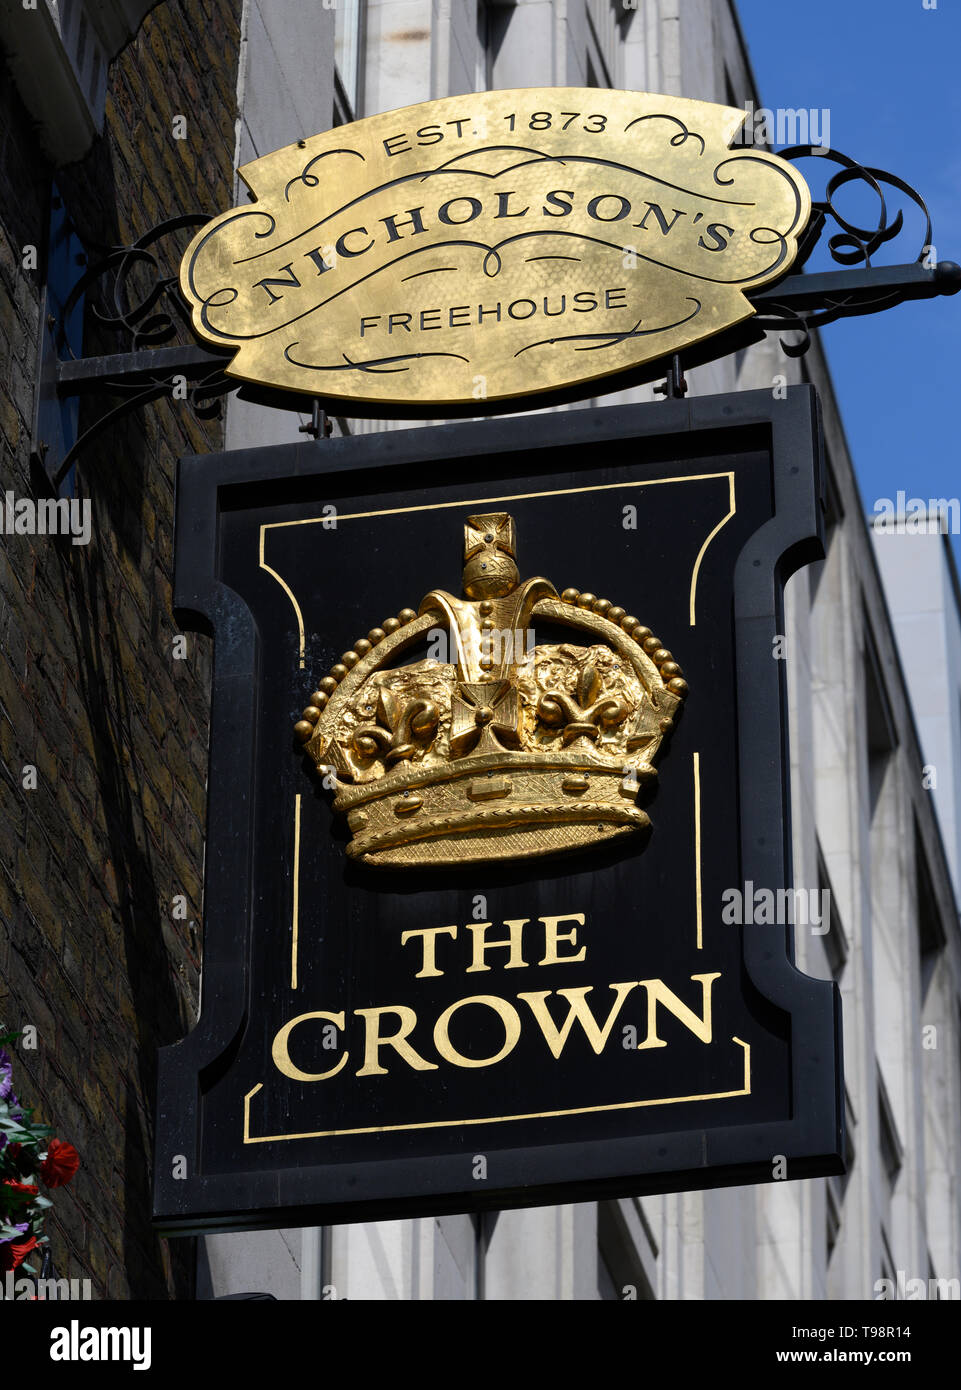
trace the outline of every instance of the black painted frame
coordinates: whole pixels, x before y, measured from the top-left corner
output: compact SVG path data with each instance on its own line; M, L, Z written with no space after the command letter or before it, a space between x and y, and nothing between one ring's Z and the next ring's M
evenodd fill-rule
M752 535L738 558L734 582L742 864L745 878L760 884L787 885L792 881L784 663L772 659L772 643L782 628L783 585L794 570L823 556L822 445L819 404L812 386L796 386L781 400L764 391L465 423L183 458L179 470L174 604L180 625L215 637L208 799L202 1020L185 1039L159 1053L153 1220L166 1234L308 1225L523 1206L771 1181L774 1155L787 1155L793 1179L845 1171L840 996L837 984L802 975L793 965L793 931L785 926L782 951L772 951L770 933L744 933L743 964L761 994L792 1017L792 1119L785 1122L666 1132L660 1136L498 1151L498 1172L508 1176L496 1186L466 1182L462 1155L388 1161L217 1175L198 1171L200 1148L199 1080L206 1069L224 1064L246 1015L248 941L253 890L253 818L261 654L253 616L238 595L215 577L220 499L226 490L272 481L375 468L389 472L414 462L487 456L503 450L538 450L621 439L768 429L773 460L774 516ZM176 1155L186 1158L186 1177L172 1176Z

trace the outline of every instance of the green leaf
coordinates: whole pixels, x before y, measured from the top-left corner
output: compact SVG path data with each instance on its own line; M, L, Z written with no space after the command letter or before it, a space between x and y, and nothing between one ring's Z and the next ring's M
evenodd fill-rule
M52 1200L41 1195L37 1195L33 1200L33 1205L42 1208L47 1208L52 1207L53 1203Z
M30 1138L30 1131L23 1126L20 1121L9 1118L0 1118L0 1128L9 1135L11 1134L20 1135Z

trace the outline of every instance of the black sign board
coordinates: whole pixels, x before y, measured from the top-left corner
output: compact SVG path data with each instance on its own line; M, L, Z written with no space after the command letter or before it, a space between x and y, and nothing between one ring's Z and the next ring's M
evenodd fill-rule
M188 458L180 466L175 601L183 625L213 632L215 646L206 866L203 1013L195 1031L160 1056L154 1219L165 1232L271 1227L515 1206L811 1176L843 1171L838 988L798 973L784 913L790 863L781 591L789 574L820 555L819 421L814 391L798 386L780 400L761 392L462 424ZM352 833L292 731L317 684L359 637L436 589L459 593L463 526L472 515L513 517L519 573L610 598L662 637L690 688L658 758L658 787L644 802L653 830L546 856L524 853L522 835L508 858L464 864L373 864L348 853ZM769 893L774 913L725 910Z

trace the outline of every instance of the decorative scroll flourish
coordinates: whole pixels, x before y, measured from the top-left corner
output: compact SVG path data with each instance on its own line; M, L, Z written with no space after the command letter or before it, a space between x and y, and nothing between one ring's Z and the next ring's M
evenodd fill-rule
M92 315L104 329L125 335L124 349L133 351L171 341L181 328L189 330L181 335L183 342L194 341L189 331L190 311L179 290L177 273L165 273L166 258L157 246L178 231L203 226L209 219L204 214L189 213L160 222L129 245L109 246L95 244L93 248L99 258L90 265L74 287L66 306L68 312L82 296L98 285L100 303L94 302L91 307ZM175 247L170 258L176 266L180 251Z
M118 337L116 350L123 355L115 370L109 359L93 359L98 369L88 377L76 376L68 387L61 376L61 391L96 391L123 397L118 404L99 416L77 439L61 459L53 480L58 486L84 448L119 418L150 402L171 395L182 379L183 396L198 419L217 418L221 411L220 398L239 384L226 376L215 354L197 351L190 325L190 310L181 293L176 269L170 274L168 265L177 266L183 247L172 240L177 232L203 226L209 218L202 213L190 213L162 221L128 245L93 245L94 258L73 287L64 306L65 319L85 295L90 297L89 315L104 333ZM185 349L182 354L170 349L158 356L155 367L145 349L156 349L173 342Z
M147 373L139 372L133 377L122 370L113 374L106 374L98 379L98 388L107 394L124 396L117 404L99 416L82 432L60 461L53 479L54 486L59 486L83 450L111 425L140 407L170 396L175 385L173 378L183 371L172 368L166 372ZM220 396L237 389L238 383L229 379L218 368L187 384L185 397L198 420L218 418L221 412Z
M801 240L791 275L796 276L822 241L825 230L836 227L824 243L836 264L872 269L872 258L881 248L894 241L904 230L904 215L900 207L893 212L885 195L885 186L906 196L920 210L924 220L924 237L914 263L928 265L933 252L931 217L921 195L897 175L863 164L837 150L807 145L795 146L779 152L781 158L794 162L810 157L839 166L826 181L823 199L813 198L811 219ZM901 286L894 281L877 287L853 275L833 292L824 292L815 306L807 303L800 307L777 297L777 287L760 301L764 308L754 323L765 331L795 330L802 336L794 344L781 339L781 347L788 356L799 357L811 346L811 331L838 319L876 312L915 297L908 282ZM862 225L843 214L836 202L838 194L852 183L868 187L877 199L874 225Z

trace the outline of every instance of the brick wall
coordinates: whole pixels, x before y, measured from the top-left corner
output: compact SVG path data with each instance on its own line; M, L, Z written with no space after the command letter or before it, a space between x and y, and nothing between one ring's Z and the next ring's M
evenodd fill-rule
M74 547L68 537L0 536L0 1019L8 1028L37 1027L38 1047L15 1055L16 1090L81 1153L82 1166L72 1186L57 1192L48 1226L58 1275L92 1278L94 1298L192 1297L193 1241L159 1241L150 1227L150 1176L156 1049L184 1035L197 1015L210 649L205 639L188 635L186 660L174 659L171 600L174 481L177 456L221 448L221 424L197 422L186 402L170 400L140 408L90 446L79 460L77 491L92 501L92 540ZM187 211L214 212L232 203L240 0L168 0L156 8L110 70L105 133L85 160L56 175L70 215L85 245L127 243L161 219ZM29 456L42 269L22 270L22 247L45 244L51 172L39 152L29 118L5 74L0 89L0 490L33 497ZM89 321L84 352L125 350ZM186 918L174 918L172 904L178 893L187 897ZM24 790L22 769L37 767L36 790ZM186 140L173 139L176 115L186 116ZM89 403L94 414L113 402L105 398Z

